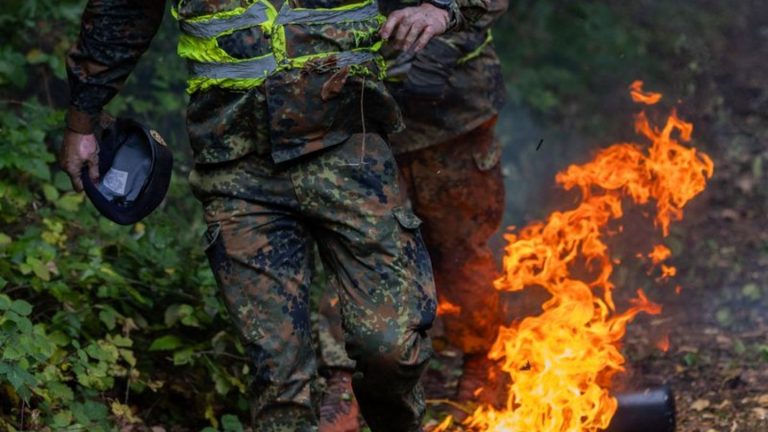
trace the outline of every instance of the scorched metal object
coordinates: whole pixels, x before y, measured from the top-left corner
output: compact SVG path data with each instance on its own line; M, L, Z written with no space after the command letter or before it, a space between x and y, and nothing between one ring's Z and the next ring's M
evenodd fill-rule
M616 397L618 401L618 408L606 432L675 432L675 405L673 393L668 386L655 388L648 388L644 390L618 394Z

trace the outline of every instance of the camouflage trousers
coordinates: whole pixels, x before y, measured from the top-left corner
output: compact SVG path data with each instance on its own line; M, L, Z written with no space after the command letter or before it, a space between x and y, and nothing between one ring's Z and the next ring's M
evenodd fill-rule
M235 327L244 341L253 364L253 428L260 432L313 431L317 429L310 387L318 372L310 322L309 291L314 246L318 246L322 260L337 289L347 351L356 364L353 386L362 414L373 431L402 432L419 430L425 406L418 380L432 352L427 331L435 318L436 304L430 261L418 230L420 223L399 183L400 179L390 147L378 134L355 134L347 141L285 165L275 165L269 157L252 154L231 162L197 166L190 176L194 193L203 202L208 226L207 255Z
M411 152L396 155L400 171L417 215L425 222L421 230L432 261L440 306L440 318L444 330L442 335L436 335L467 354L485 354L490 348L502 323L499 294L493 287L493 281L499 273L487 242L500 226L504 207L504 187L500 161L501 149L494 135L495 117L469 133L440 144ZM334 306L338 300L333 291L328 291L321 305L319 324L319 343L323 367L336 368L351 368L355 363L345 356L339 337L340 316Z

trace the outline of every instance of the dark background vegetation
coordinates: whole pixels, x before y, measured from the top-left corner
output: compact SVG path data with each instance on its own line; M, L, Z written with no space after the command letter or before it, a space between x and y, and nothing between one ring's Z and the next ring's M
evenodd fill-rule
M240 430L248 417L245 395L248 371L242 347L230 330L199 243L203 227L199 207L188 190L189 153L183 125L185 69L175 56L176 28L170 16L121 95L107 107L113 115L131 115L161 131L177 156L177 170L167 202L146 221L127 228L104 221L80 196L71 192L68 180L53 162L60 143L67 96L63 59L76 34L83 0L8 0L0 8L0 430L139 430L143 428ZM643 0L628 2L544 0L513 0L509 13L498 24L494 38L504 66L510 101L498 128L506 147L503 161L507 184L507 224L519 226L573 202L554 186L554 173L571 163L587 161L595 150L614 142L632 140L632 106L625 89L635 78L667 96L657 109L663 114L673 106L695 124L694 145L713 156L717 170L708 190L688 207L686 221L675 226L667 242L672 248L684 294L676 297L669 286L645 288L667 308L663 316L640 320L630 333L625 349L632 363L627 384L665 382L677 389L681 431L764 431L768 426L768 317L768 234L764 231L768 192L765 169L768 101L768 8L763 1ZM616 284L629 290L650 282L629 272L619 272ZM663 334L671 334L672 348L664 354L652 347Z

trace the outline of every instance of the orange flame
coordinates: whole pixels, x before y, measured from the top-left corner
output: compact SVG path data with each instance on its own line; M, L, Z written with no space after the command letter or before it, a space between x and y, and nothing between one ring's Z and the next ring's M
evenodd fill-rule
M656 347L663 352L667 353L670 347L670 338L668 334L666 334L656 343Z
M481 406L464 423L465 427L476 431L591 432L608 427L618 403L609 390L612 377L623 370L625 360L618 349L627 325L638 313L658 314L662 307L652 303L640 289L625 312L617 312L613 297L614 286L610 279L615 265L604 239L614 233L607 225L623 216L623 200L629 198L640 206L654 200L656 213L654 221L664 236L668 235L670 222L682 219L685 204L704 189L708 178L712 176L714 165L708 156L679 144L690 140L692 125L679 119L673 110L662 129L651 124L643 111L636 118L636 131L652 143L647 149L636 143L620 143L600 151L593 160L581 165L572 165L556 176L556 181L567 190L578 189L582 199L575 209L553 212L544 222L535 222L515 233L508 233L503 265L505 274L494 283L498 290L519 291L532 286L544 287L551 295L540 315L527 317L513 327L501 327L489 357L497 361L512 378L505 409L497 410L489 406ZM640 80L631 85L632 100L649 105L661 100L661 94L644 92ZM670 255L669 248L657 246L649 257L658 264ZM672 266L661 272L673 276Z
M655 245L651 253L647 254L654 264L658 264L667 259L671 256L671 251L666 246L662 245Z
M444 300L443 300L438 303L437 312L438 315L441 316L448 314L459 314L461 311L461 307Z
M663 264L662 263L661 268L662 273L658 280L667 280L673 277L677 274L677 270L676 267L670 266L668 266Z
M638 80L633 82L630 86L630 93L633 101L646 104L651 105L655 104L661 100L662 96L660 93L644 92L642 88L643 86L643 82Z

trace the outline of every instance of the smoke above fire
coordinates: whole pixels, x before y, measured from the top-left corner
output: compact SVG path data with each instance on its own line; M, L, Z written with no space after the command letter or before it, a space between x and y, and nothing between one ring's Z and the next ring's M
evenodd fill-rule
M481 406L461 424L463 428L475 431L591 432L607 428L617 408L617 402L610 392L612 378L625 369L619 344L629 323L638 313L659 314L662 308L648 299L642 290L638 290L628 309L619 312L612 296L616 287L611 281L614 266L621 264L612 258L607 239L617 232L609 226L621 226L625 204L653 207L653 222L662 237L668 236L670 224L682 219L685 205L705 189L707 181L713 174L714 164L708 156L684 144L690 142L693 126L671 112L660 127L651 123L644 110L635 117L635 130L647 143L618 143L599 151L590 162L568 167L556 175L556 182L565 189L579 191L579 200L574 209L553 212L544 220L507 234L502 276L495 281L495 287L502 291L520 291L532 286L545 289L551 297L541 306L541 314L527 317L509 327L501 327L489 357L499 362L511 380L504 409ZM660 244L647 251L636 251L642 259L649 259L654 265L657 281L675 277L676 269L664 263L671 255L669 248ZM661 101L662 94L643 91L643 82L637 81L630 86L630 94L634 102L649 106ZM452 420L447 418L436 430L452 430Z

